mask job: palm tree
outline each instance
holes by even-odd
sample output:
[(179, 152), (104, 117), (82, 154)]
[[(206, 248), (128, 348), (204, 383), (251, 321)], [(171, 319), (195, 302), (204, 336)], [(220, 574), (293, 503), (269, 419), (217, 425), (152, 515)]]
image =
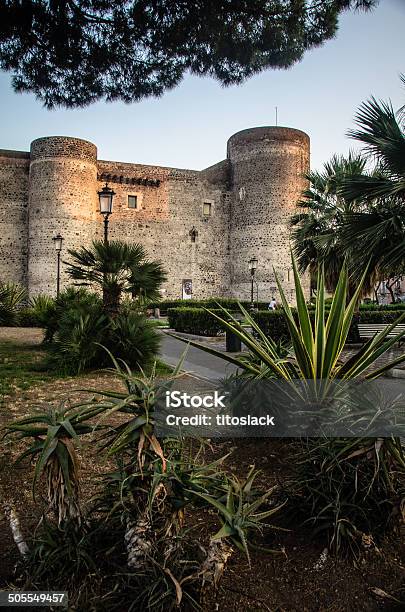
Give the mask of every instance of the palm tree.
[(94, 241), (91, 248), (82, 247), (78, 250), (68, 250), (73, 261), (67, 263), (68, 267), (67, 271), (71, 278), (78, 281), (77, 285), (94, 285), (102, 290), (104, 308), (107, 313), (114, 316), (118, 312), (121, 298), (123, 293), (130, 293), (133, 297), (142, 298), (142, 300), (155, 300), (160, 298), (159, 287), (166, 278), (166, 274), (160, 262), (154, 261), (147, 261), (144, 248), (139, 244), (129, 244), (119, 241), (113, 241), (106, 243), (102, 241)]
[(292, 217), (291, 224), (293, 228), (292, 235), (293, 249), (300, 272), (310, 271), (312, 280), (316, 278), (317, 272), (321, 263), (325, 271), (325, 280), (328, 290), (333, 291), (336, 286), (348, 249), (342, 249), (340, 230), (347, 214), (356, 207), (356, 202), (345, 198), (339, 191), (344, 180), (348, 177), (361, 174), (365, 172), (366, 161), (361, 155), (350, 152), (347, 157), (335, 155), (329, 162), (325, 163), (322, 171), (309, 172), (306, 176), (309, 183), (308, 187), (303, 193), (303, 198), (298, 204), (300, 211)]
[(340, 195), (350, 201), (356, 200), (365, 203), (360, 210), (349, 210), (345, 216), (342, 237), (344, 247), (355, 245), (355, 257), (361, 269), (370, 258), (372, 267), (379, 270), (381, 278), (391, 278), (405, 272), (405, 149), (404, 108), (396, 114), (389, 102), (379, 101), (372, 99), (362, 104), (356, 116), (357, 129), (349, 131), (349, 136), (365, 145), (364, 152), (367, 156), (377, 160), (377, 167), (373, 174), (360, 173), (345, 177), (340, 188)]

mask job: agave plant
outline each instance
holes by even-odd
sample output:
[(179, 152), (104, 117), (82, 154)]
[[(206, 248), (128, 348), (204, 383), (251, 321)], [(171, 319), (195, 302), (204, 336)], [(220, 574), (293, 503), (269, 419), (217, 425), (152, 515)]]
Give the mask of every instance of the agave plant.
[[(158, 380), (157, 365), (155, 361), (148, 376), (142, 369), (139, 374), (133, 373), (127, 364), (121, 360), (122, 366), (105, 347), (115, 367), (109, 370), (123, 382), (126, 388), (126, 392), (112, 391), (100, 391), (96, 389), (87, 389), (89, 393), (95, 394), (102, 397), (100, 405), (103, 420), (116, 412), (130, 416), (125, 422), (105, 433), (101, 448), (108, 448), (107, 454), (111, 456), (120, 453), (127, 453), (132, 456), (135, 450), (138, 464), (141, 471), (152, 460), (158, 457), (162, 460), (163, 468), (166, 464), (161, 446), (154, 432), (154, 410), (156, 398), (163, 387), (162, 382)], [(167, 386), (178, 377), (182, 364), (182, 359), (165, 382)], [(91, 413), (94, 407), (90, 405), (88, 409)], [(86, 414), (85, 407), (82, 415)]]
[[(151, 503), (159, 505), (161, 499), (166, 497), (167, 493), (163, 483), (154, 489), (152, 500), (148, 493), (152, 484), (152, 475), (156, 470), (156, 461), (159, 466), (159, 471), (164, 473), (167, 469), (167, 462), (162, 445), (155, 433), (154, 409), (157, 396), (163, 385), (158, 379), (155, 362), (148, 376), (142, 369), (136, 376), (125, 363), (121, 366), (107, 349), (114, 365), (112, 372), (122, 380), (126, 387), (126, 392), (89, 390), (90, 393), (101, 396), (101, 401), (83, 407), (81, 414), (83, 419), (92, 418), (96, 406), (99, 406), (99, 412), (103, 420), (116, 413), (127, 416), (126, 420), (118, 426), (109, 429), (100, 439), (100, 447), (107, 450), (107, 456), (123, 459), (125, 463), (118, 478), (121, 496), (125, 487), (130, 506), (125, 509), (124, 518), (126, 523), (125, 540), (128, 556), (128, 566), (134, 570), (139, 569), (152, 548), (153, 532), (151, 514)], [(181, 360), (165, 384), (169, 384), (178, 377), (182, 364)]]
[[(241, 481), (235, 477), (231, 477), (226, 484), (226, 490), (223, 496), (216, 498), (211, 495), (198, 491), (194, 493), (216, 509), (220, 516), (222, 524), (221, 529), (211, 538), (213, 542), (220, 541), (228, 538), (238, 548), (246, 553), (250, 566), (249, 546), (254, 547), (250, 540), (251, 532), (256, 531), (262, 532), (265, 527), (275, 527), (265, 523), (265, 520), (279, 512), (286, 502), (276, 505), (263, 511), (263, 507), (277, 489), (277, 485), (271, 488), (263, 494), (259, 496), (252, 495), (252, 486), (260, 471), (252, 467), (245, 480)], [(278, 553), (283, 552), (273, 550), (267, 552)]]
[(79, 499), (79, 470), (78, 459), (74, 444), (78, 442), (80, 436), (93, 431), (93, 426), (83, 423), (88, 418), (95, 417), (100, 411), (100, 407), (93, 407), (93, 411), (88, 410), (84, 418), (81, 410), (74, 408), (62, 408), (58, 410), (51, 409), (46, 412), (40, 412), (15, 421), (5, 426), (6, 431), (5, 436), (13, 435), (19, 440), (23, 439), (31, 441), (30, 447), (19, 455), (17, 463), (28, 457), (36, 460), (32, 487), (34, 499), (37, 499), (37, 490), (40, 478), (44, 473), (45, 479), (46, 497), (49, 509), (53, 511), (60, 526), (70, 521), (80, 524), (81, 520), (81, 513)]

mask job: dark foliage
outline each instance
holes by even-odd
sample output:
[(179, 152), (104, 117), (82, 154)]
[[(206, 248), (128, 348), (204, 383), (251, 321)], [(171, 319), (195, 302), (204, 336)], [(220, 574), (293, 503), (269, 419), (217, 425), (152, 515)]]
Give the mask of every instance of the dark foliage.
[(37, 316), (45, 329), (45, 343), (49, 345), (49, 365), (64, 373), (75, 374), (87, 369), (103, 367), (109, 364), (109, 358), (103, 346), (114, 351), (116, 356), (123, 359), (134, 368), (147, 366), (157, 353), (159, 344), (159, 335), (144, 315), (129, 309), (122, 309), (113, 319), (104, 312), (102, 298), (84, 288), (69, 287), (55, 300), (48, 300), (46, 304), (36, 304)]
[[(216, 336), (225, 331), (223, 327), (208, 311), (202, 308), (170, 308), (168, 311), (168, 319), (170, 328), (174, 329), (179, 332), (194, 334), (204, 336)], [(218, 309), (210, 311), (221, 315), (222, 311)]]
[[(188, 299), (166, 300), (150, 302), (147, 307), (151, 309), (159, 307), (161, 313), (165, 313), (171, 308), (202, 308), (215, 309), (219, 306), (226, 308), (227, 310), (239, 312), (239, 302), (246, 308), (250, 308), (250, 301), (239, 301), (235, 298), (230, 298), (215, 297), (201, 300), (195, 299)], [(255, 302), (255, 307), (262, 309), (266, 309), (268, 306), (268, 302)]]
[[(285, 317), (282, 311), (261, 311), (252, 314), (253, 317), (267, 337), (269, 337), (278, 342), (288, 342), (290, 338), (288, 327)], [(361, 341), (357, 327), (358, 323), (377, 323), (375, 324), (384, 323), (389, 324), (394, 322), (400, 316), (404, 309), (381, 309), (377, 310), (365, 309), (354, 315), (347, 341), (350, 343)], [(313, 324), (314, 320), (314, 311), (310, 309), (310, 316)], [(327, 314), (329, 309), (324, 309)]]
[(296, 478), (293, 488), (296, 492), (291, 495), (290, 503), (295, 504), (296, 512), (314, 527), (315, 531), (327, 537), (330, 549), (335, 553), (350, 553), (356, 557), (366, 548), (372, 547), (386, 532), (389, 526), (398, 525), (399, 512), (404, 494), (405, 459), (402, 447), (398, 439), (352, 438), (334, 438), (322, 439), (310, 438), (300, 442), (301, 448), (294, 462)]
[(113, 3), (102, 0), (61, 0), (54, 2), (47, 0), (7, 0), (0, 3), (0, 67), (13, 73), (14, 90), (34, 92), (49, 109), (56, 106), (81, 107), (100, 99), (130, 102), (161, 94), (179, 84), (185, 72), (215, 77), (222, 85), (236, 84), (266, 68), (288, 68), (301, 59), (307, 50), (318, 46), (336, 34), (340, 13), (345, 10), (368, 9), (377, 4), (377, 0), (289, 0), (197, 0), (193, 2), (161, 0), (117, 0)]
[(18, 316), (18, 325), (21, 327), (43, 327), (42, 322), (38, 318), (33, 307), (25, 307), (20, 310)]

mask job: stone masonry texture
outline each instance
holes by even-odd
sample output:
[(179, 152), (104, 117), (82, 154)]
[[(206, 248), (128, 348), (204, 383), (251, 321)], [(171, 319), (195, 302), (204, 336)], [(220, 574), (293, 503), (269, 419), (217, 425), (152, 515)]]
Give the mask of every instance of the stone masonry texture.
[[(31, 297), (39, 294), (56, 295), (56, 254), (52, 239), (58, 232), (64, 237), (62, 260), (68, 260), (67, 249), (90, 245), (92, 240), (103, 238), (102, 216), (98, 212), (98, 191), (107, 183), (116, 193), (109, 225), (109, 238), (142, 244), (150, 259), (161, 260), (169, 275), (162, 292), (162, 298), (181, 298), (184, 280), (192, 280), (192, 298), (223, 296), (249, 299), (251, 286), (248, 261), (255, 256), (258, 260), (254, 294), (262, 301), (278, 295), (273, 268), (285, 287), (288, 299), (294, 303), (288, 223), (305, 186), (304, 174), (309, 170), (309, 136), (298, 130), (280, 127), (261, 127), (241, 131), (229, 138), (226, 159), (202, 171), (98, 160), (96, 146), (81, 139), (57, 136), (37, 139), (32, 143), (30, 152), (0, 150), (0, 281), (15, 281), (26, 287)], [(65, 287), (70, 283), (62, 263), (61, 286)], [(137, 208), (128, 208), (128, 196), (136, 196)]]

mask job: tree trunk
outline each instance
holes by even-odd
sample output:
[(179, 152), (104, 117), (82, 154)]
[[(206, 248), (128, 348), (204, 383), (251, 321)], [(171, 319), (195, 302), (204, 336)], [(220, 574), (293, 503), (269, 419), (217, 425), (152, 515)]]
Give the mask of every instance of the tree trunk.
[(112, 318), (114, 318), (118, 315), (119, 311), (121, 292), (120, 288), (107, 288), (103, 287), (103, 307), (106, 314)]
[(377, 306), (378, 305), (379, 305), (378, 291), (381, 283), (379, 282), (374, 288), (374, 294)]
[(390, 294), (391, 299), (391, 303), (395, 303), (395, 297), (394, 293), (393, 288), (395, 284), (398, 280), (398, 277), (394, 277), (396, 278), (392, 278), (392, 282), (390, 284), (390, 279), (387, 280), (386, 287), (388, 291)]
[(5, 516), (8, 521), (12, 534), (15, 543), (23, 559), (27, 558), (29, 553), (29, 549), (24, 537), (22, 531), (18, 514), (13, 506), (6, 502), (0, 489), (0, 508), (2, 508)]

